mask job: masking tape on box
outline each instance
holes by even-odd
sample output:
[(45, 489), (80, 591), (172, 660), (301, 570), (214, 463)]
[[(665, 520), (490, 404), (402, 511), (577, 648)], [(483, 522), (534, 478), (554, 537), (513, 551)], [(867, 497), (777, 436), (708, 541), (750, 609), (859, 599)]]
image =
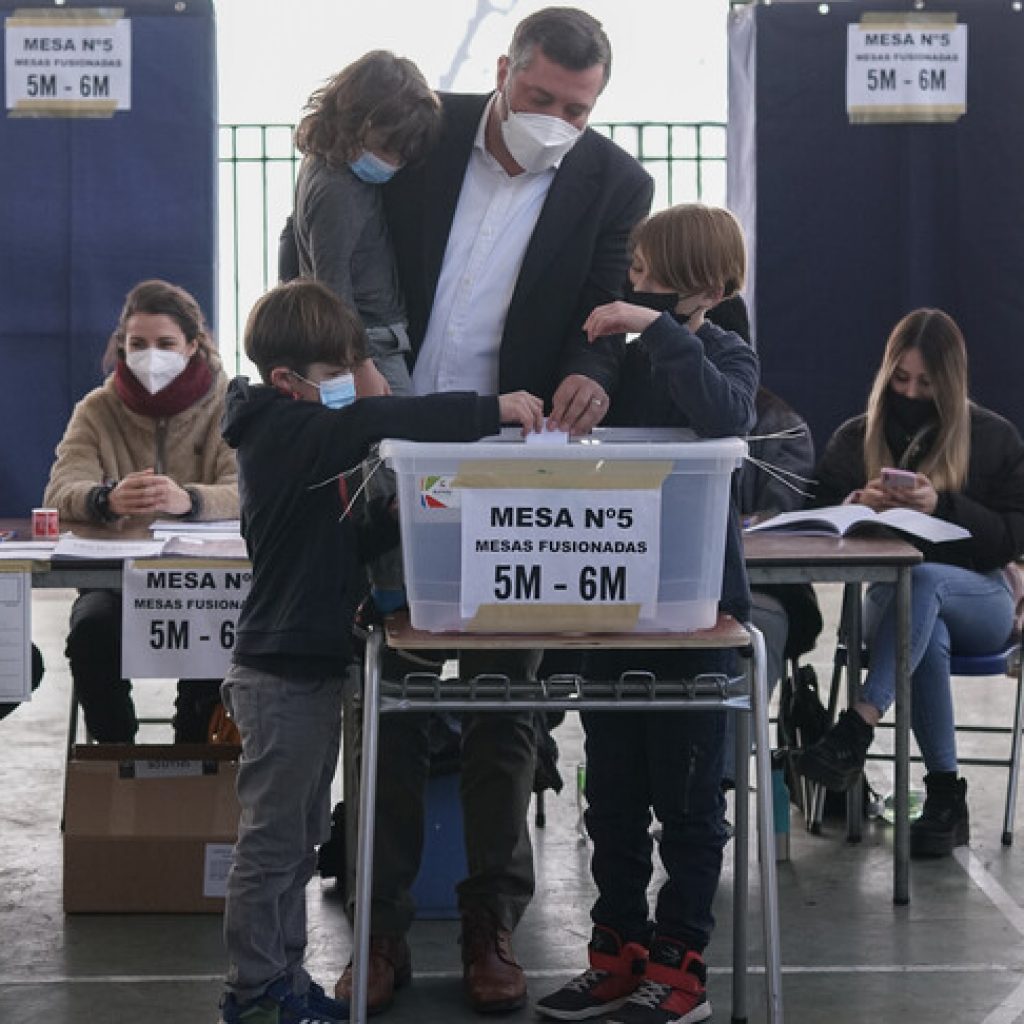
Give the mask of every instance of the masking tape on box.
[(641, 609), (640, 603), (617, 605), (598, 605), (560, 604), (518, 605), (481, 604), (473, 618), (462, 627), (468, 632), (497, 633), (507, 632), (568, 633), (613, 633), (630, 632), (636, 628)]
[(582, 489), (605, 490), (632, 489), (659, 489), (673, 469), (673, 460), (641, 460), (615, 461), (603, 459), (587, 460), (556, 460), (494, 459), (468, 461), (460, 464), (453, 486), (462, 488), (511, 489)]

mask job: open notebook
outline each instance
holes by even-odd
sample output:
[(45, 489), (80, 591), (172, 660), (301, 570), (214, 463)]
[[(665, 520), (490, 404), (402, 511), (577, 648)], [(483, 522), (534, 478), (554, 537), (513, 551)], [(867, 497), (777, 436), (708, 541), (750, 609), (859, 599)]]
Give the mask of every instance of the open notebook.
[(781, 513), (764, 522), (748, 528), (748, 532), (772, 530), (795, 533), (842, 536), (884, 527), (904, 533), (932, 543), (960, 540), (971, 537), (969, 530), (911, 509), (892, 509), (879, 513), (866, 506), (851, 504)]

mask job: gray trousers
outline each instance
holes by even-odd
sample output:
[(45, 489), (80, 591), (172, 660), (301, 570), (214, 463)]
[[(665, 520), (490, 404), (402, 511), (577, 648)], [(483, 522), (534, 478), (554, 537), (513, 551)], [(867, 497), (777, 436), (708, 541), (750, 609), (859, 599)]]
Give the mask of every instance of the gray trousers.
[[(527, 821), (534, 777), (536, 738), (532, 712), (468, 714), (462, 715), (461, 775), (460, 786), (468, 875), (458, 886), (459, 909), (487, 908), (504, 928), (514, 929), (535, 892), (533, 860)], [(416, 911), (410, 891), (419, 871), (423, 845), (425, 795), (430, 763), (427, 716), (413, 713), (382, 714), (379, 729), (376, 816), (370, 932), (376, 935), (402, 935), (409, 929)], [(540, 651), (462, 651), (459, 658), (461, 679), (499, 671), (513, 678), (533, 678), (540, 658)]]
[(255, 998), (280, 977), (289, 977), (294, 992), (303, 995), (311, 981), (302, 964), (306, 945), (306, 887), (316, 868), (316, 847), (330, 836), (330, 788), (340, 749), (342, 694), (342, 678), (294, 680), (233, 664), (222, 686), (223, 701), (241, 732), (242, 748), (237, 785), (241, 810), (238, 835), (227, 886), (224, 934), (229, 960), (227, 987), (241, 1004)]

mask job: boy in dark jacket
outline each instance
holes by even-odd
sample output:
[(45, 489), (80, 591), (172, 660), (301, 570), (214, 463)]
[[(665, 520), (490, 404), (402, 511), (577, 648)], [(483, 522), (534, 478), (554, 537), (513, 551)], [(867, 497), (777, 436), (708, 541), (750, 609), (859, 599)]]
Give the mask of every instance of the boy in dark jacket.
[[(693, 1024), (711, 1017), (703, 955), (714, 925), (711, 906), (718, 882), (726, 839), (721, 788), (725, 717), (724, 711), (651, 713), (583, 712), (587, 765), (587, 830), (593, 842), (592, 872), (599, 895), (591, 911), (593, 929), (588, 951), (589, 969), (537, 1003), (539, 1014), (556, 1020), (600, 1019), (607, 1024)], [(607, 422), (632, 426), (687, 426), (703, 438), (746, 434), (754, 423), (759, 371), (757, 356), (739, 337), (705, 320), (706, 312), (742, 286), (746, 262), (742, 231), (727, 210), (686, 203), (660, 212), (634, 230), (630, 295), (594, 310), (584, 325), (589, 339), (620, 332), (640, 334), (629, 348)], [(613, 680), (629, 669), (646, 670), (663, 679), (689, 678), (703, 672), (735, 674), (732, 651), (594, 651), (585, 660), (584, 675)], [(729, 511), (720, 609), (743, 621), (749, 618), (750, 596), (743, 560), (735, 501)], [(659, 849), (666, 876), (651, 910), (647, 890), (653, 874), (652, 810), (662, 826)]]
[(237, 450), (242, 527), (253, 568), (252, 588), (239, 617), (233, 663), (223, 685), (223, 698), (243, 737), (237, 789), (242, 812), (226, 896), (225, 937), (230, 963), (222, 1009), (222, 1024), (328, 1024), (349, 1017), (346, 1003), (329, 998), (302, 967), (306, 941), (305, 888), (315, 868), (315, 849), (330, 833), (330, 786), (339, 752), (343, 679), (351, 656), (349, 644), (355, 607), (363, 591), (360, 540), (347, 509), (346, 474), (359, 467), (371, 443), (387, 436), (426, 441), (471, 441), (497, 432), (501, 421), (541, 428), (542, 403), (524, 392), (489, 398), (464, 391), (420, 398), (358, 398), (351, 370), (367, 357), (365, 332), (355, 314), (324, 285), (300, 279), (268, 292), (253, 308), (245, 329), (245, 353), (261, 372), (262, 385), (238, 377), (229, 387), (223, 425), (225, 440)]

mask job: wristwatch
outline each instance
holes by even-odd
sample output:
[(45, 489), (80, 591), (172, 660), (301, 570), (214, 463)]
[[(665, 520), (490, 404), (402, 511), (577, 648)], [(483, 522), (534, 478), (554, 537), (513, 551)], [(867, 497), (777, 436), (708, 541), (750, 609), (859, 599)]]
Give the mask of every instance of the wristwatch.
[(201, 508), (201, 502), (199, 492), (195, 489), (191, 487), (184, 488), (190, 499), (190, 509), (180, 517), (184, 519), (194, 519), (198, 518)]
[(120, 518), (110, 507), (110, 495), (117, 482), (99, 486), (93, 489), (89, 497), (90, 506), (95, 518), (101, 522), (112, 522)]

